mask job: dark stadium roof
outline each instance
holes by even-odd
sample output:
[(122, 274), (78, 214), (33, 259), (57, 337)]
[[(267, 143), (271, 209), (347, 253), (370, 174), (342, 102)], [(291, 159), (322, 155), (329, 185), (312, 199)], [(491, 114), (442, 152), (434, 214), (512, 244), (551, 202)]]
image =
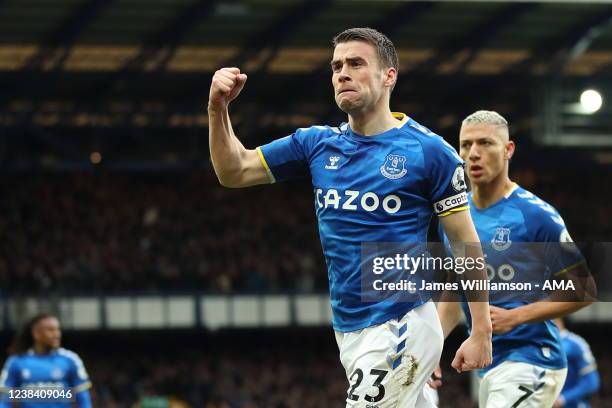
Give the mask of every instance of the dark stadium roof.
[[(221, 66), (238, 66), (250, 75), (234, 117), (238, 127), (246, 123), (262, 128), (272, 124), (283, 129), (311, 123), (341, 120), (343, 116), (333, 104), (329, 82), (330, 38), (343, 29), (356, 26), (370, 26), (390, 35), (400, 54), (400, 77), (392, 99), (393, 109), (408, 112), (441, 132), (455, 132), (459, 119), (472, 110), (483, 107), (500, 110), (512, 121), (514, 133), (538, 135), (547, 125), (540, 123), (552, 110), (548, 105), (552, 93), (565, 103), (573, 102), (579, 89), (591, 85), (612, 94), (612, 1), (535, 2), (336, 0), (251, 0), (233, 1), (187, 0), (0, 0), (0, 129), (23, 129), (25, 124), (40, 129), (90, 127), (98, 129), (143, 127), (174, 128), (205, 127), (208, 121), (203, 106), (207, 98), (211, 74)], [(590, 126), (588, 133), (612, 134), (612, 111), (607, 103), (598, 115), (569, 117), (571, 132)], [(609, 137), (602, 145), (612, 145)]]
[[(195, 0), (56, 0), (7, 0), (0, 3), (0, 71), (30, 70), (58, 70), (69, 72), (107, 72), (130, 68), (136, 71), (209, 72), (219, 66), (233, 62), (251, 69), (275, 73), (297, 73), (312, 72), (328, 64), (330, 38), (340, 30), (354, 26), (372, 26), (390, 35), (402, 53), (405, 70), (429, 69), (441, 73), (493, 74), (507, 71), (540, 74), (555, 68), (560, 52), (569, 50), (586, 37), (595, 28), (609, 24), (612, 18), (612, 6), (606, 2), (551, 3), (547, 2), (451, 2), (291, 0), (199, 1)], [(603, 30), (602, 34), (590, 40), (588, 50), (567, 66), (567, 74), (584, 75), (606, 71), (612, 64), (612, 30)]]

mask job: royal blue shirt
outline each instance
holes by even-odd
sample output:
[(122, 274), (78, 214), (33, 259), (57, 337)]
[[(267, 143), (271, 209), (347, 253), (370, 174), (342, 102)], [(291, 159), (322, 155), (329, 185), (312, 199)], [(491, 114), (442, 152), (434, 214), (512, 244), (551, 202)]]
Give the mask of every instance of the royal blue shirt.
[[(38, 389), (48, 389), (52, 388), (65, 391), (70, 390), (72, 395), (71, 399), (76, 401), (79, 408), (88, 408), (92, 406), (88, 389), (92, 386), (82, 361), (76, 353), (63, 348), (59, 348), (47, 354), (36, 354), (32, 349), (25, 354), (12, 356), (7, 359), (0, 377), (0, 387), (2, 399), (0, 403), (0, 408), (7, 408), (12, 406), (8, 393), (9, 389), (25, 389), (32, 386)], [(41, 398), (31, 402), (20, 402), (19, 406), (23, 408), (71, 408), (73, 403), (63, 400), (54, 402)]]
[[(533, 302), (538, 294), (545, 295), (542, 284), (538, 290), (535, 285), (551, 279), (583, 263), (584, 259), (572, 244), (566, 251), (562, 244), (571, 241), (563, 220), (555, 208), (525, 189), (515, 185), (514, 190), (493, 205), (483, 209), (477, 208), (472, 201), (472, 193), (468, 194), (471, 215), (477, 231), (486, 259), (489, 282), (524, 282), (532, 284), (532, 293), (525, 292), (515, 293), (491, 290), (489, 294), (491, 304), (506, 309), (513, 309)], [(566, 367), (567, 363), (557, 326), (550, 320), (538, 323), (522, 324), (506, 333), (493, 335), (493, 363), (480, 373), (482, 374), (505, 361), (522, 362), (550, 369), (560, 369)], [(470, 329), (471, 323), (468, 305), (463, 301), (463, 308)], [(440, 232), (447, 246), (449, 241), (441, 230)]]
[(408, 302), (398, 302), (388, 299), (371, 302), (363, 302), (360, 277), (363, 260), (361, 254), (362, 244), (378, 242), (425, 242), (432, 214), (445, 215), (467, 208), (466, 187), (463, 176), (463, 163), (456, 151), (439, 136), (402, 114), (396, 114), (398, 126), (378, 135), (364, 136), (357, 134), (346, 123), (337, 127), (321, 126), (299, 129), (291, 135), (257, 148), (272, 183), (302, 176), (311, 176), (314, 193), (314, 203), (324, 256), (327, 263), (334, 329), (343, 332), (352, 331), (378, 324), (400, 316), (428, 300), (428, 295)]
[(568, 364), (568, 370), (567, 377), (561, 395), (565, 401), (564, 407), (571, 408), (590, 408), (589, 398), (598, 391), (600, 384), (600, 378), (595, 359), (587, 342), (577, 334), (565, 330), (561, 332), (562, 343), (567, 356)]

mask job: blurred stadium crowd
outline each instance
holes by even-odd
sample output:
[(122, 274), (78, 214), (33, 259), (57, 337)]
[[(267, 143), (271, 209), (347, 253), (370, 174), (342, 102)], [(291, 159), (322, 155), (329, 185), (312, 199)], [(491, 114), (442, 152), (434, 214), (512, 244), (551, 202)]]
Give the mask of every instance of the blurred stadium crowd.
[[(194, 172), (130, 173), (100, 171), (81, 172), (4, 173), (0, 178), (8, 193), (0, 203), (0, 231), (5, 243), (0, 248), (0, 287), (16, 297), (22, 294), (67, 294), (204, 290), (217, 293), (293, 291), (302, 292), (327, 291), (327, 277), (318, 240), (311, 188), (307, 183), (288, 183), (273, 187), (256, 187), (238, 192), (220, 187), (211, 171)], [(93, 340), (85, 334), (73, 332), (66, 335), (66, 346), (80, 353), (95, 385), (92, 394), (95, 406), (110, 408), (153, 408), (156, 396), (174, 396), (171, 407), (238, 408), (328, 408), (344, 406), (347, 386), (330, 328), (296, 329), (292, 334), (278, 337), (277, 331), (230, 331), (222, 334), (194, 331), (158, 333), (131, 333), (139, 339), (132, 341), (119, 337), (113, 342), (107, 339), (118, 334), (88, 334), (103, 339)], [(518, 168), (512, 178), (559, 209), (575, 241), (604, 241), (612, 235), (607, 203), (612, 197), (605, 171), (555, 170), (527, 170)], [(446, 366), (440, 407), (475, 408), (469, 394), (469, 376), (454, 373)], [(603, 335), (607, 325), (581, 325), (581, 332), (592, 345), (603, 379), (612, 378), (612, 361)], [(612, 406), (612, 392), (606, 379), (594, 402), (595, 407)], [(453, 350), (460, 340), (459, 332), (445, 349)], [(448, 363), (453, 356), (446, 355), (442, 360)]]
[(347, 386), (335, 353), (328, 352), (321, 354), (307, 345), (298, 353), (287, 350), (276, 352), (269, 347), (246, 351), (242, 354), (229, 350), (212, 354), (198, 348), (184, 350), (179, 353), (161, 353), (133, 358), (128, 361), (104, 360), (92, 355), (92, 361), (98, 362), (89, 368), (93, 375), (93, 381), (102, 386), (96, 387), (93, 394), (98, 406), (107, 408), (130, 406), (146, 397), (163, 396), (175, 396), (173, 401), (181, 401), (191, 407), (222, 408), (256, 408), (260, 407), (291, 408), (330, 408), (339, 406), (344, 398)]
[[(95, 406), (108, 408), (147, 407), (141, 402), (156, 396), (170, 397), (176, 407), (229, 408), (343, 408), (347, 386), (338, 357), (338, 351), (329, 328), (303, 328), (293, 332), (287, 330), (228, 331), (204, 335), (192, 332), (177, 334), (164, 333), (129, 335), (113, 335), (115, 339), (84, 340), (80, 334), (67, 335), (67, 343), (77, 342), (94, 386), (92, 395)], [(456, 374), (450, 367), (451, 353), (463, 338), (459, 331), (449, 338), (443, 359), (444, 384), (440, 392), (440, 407), (476, 408), (469, 396), (470, 374)], [(602, 378), (612, 378), (612, 358), (605, 352), (606, 342), (595, 332), (581, 326), (579, 331), (586, 334), (596, 356)], [(603, 387), (593, 401), (593, 407), (606, 407), (612, 405), (612, 390), (609, 383), (604, 381)], [(152, 336), (159, 341), (151, 341)]]
[[(60, 290), (64, 292), (98, 290), (107, 292), (112, 290), (197, 289), (219, 291), (277, 289), (309, 289), (326, 284), (326, 276), (321, 267), (311, 213), (310, 200), (303, 191), (253, 190), (237, 195), (220, 187), (207, 175), (160, 174), (138, 176), (119, 174), (77, 174), (38, 175), (9, 180), (11, 196), (1, 204), (0, 227), (8, 238), (0, 262), (0, 278), (2, 286), (14, 292)], [(275, 211), (264, 211), (276, 207)]]
[[(307, 183), (289, 183), (273, 187), (257, 187), (238, 192), (220, 187), (212, 172), (121, 173), (119, 172), (4, 173), (1, 180), (8, 194), (0, 202), (0, 234), (4, 237), (0, 252), (0, 286), (12, 294), (57, 292), (66, 293), (174, 290), (197, 290), (221, 292), (306, 291), (327, 291), (327, 278), (316, 229), (312, 193)], [(574, 170), (538, 172), (519, 170), (514, 175), (515, 180), (555, 206), (562, 214), (575, 241), (604, 241), (612, 235), (608, 204), (612, 196), (605, 173), (589, 169), (588, 173)], [(582, 197), (598, 197), (587, 201)]]

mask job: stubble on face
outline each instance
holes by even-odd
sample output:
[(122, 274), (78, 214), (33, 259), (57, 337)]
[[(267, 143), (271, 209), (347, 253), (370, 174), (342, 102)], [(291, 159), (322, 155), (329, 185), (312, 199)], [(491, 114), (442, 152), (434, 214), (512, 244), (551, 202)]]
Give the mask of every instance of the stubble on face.
[(350, 115), (357, 114), (376, 102), (382, 92), (383, 88), (381, 70), (376, 51), (372, 45), (358, 40), (338, 44), (335, 49), (331, 65), (333, 70), (332, 81), (334, 89), (336, 103), (341, 110)]

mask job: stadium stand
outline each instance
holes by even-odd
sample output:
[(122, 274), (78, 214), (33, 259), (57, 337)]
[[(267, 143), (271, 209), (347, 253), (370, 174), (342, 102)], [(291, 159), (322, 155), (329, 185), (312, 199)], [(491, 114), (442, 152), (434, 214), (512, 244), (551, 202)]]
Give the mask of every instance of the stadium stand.
[[(271, 188), (254, 188), (239, 193), (219, 187), (210, 172), (181, 174), (171, 173), (155, 174), (70, 172), (45, 174), (22, 174), (18, 177), (4, 176), (3, 183), (12, 194), (0, 204), (0, 228), (7, 238), (0, 252), (0, 285), (13, 293), (124, 291), (191, 290), (228, 292), (321, 291), (327, 290), (327, 278), (315, 227), (311, 191), (307, 185), (284, 185)], [(600, 241), (612, 235), (608, 214), (609, 191), (599, 189), (606, 182), (604, 173), (554, 172), (518, 171), (517, 178), (519, 182), (556, 206), (562, 212), (575, 241)], [(581, 198), (599, 196), (597, 201)], [(277, 208), (273, 213), (265, 210), (271, 207)]]

